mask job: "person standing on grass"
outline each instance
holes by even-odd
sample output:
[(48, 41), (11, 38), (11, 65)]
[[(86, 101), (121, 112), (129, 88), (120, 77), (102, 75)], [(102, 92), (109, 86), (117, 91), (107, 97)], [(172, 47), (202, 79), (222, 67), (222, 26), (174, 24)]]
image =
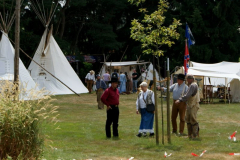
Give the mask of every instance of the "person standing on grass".
[[(181, 97), (185, 94), (188, 89), (188, 87), (185, 83), (185, 75), (183, 74), (179, 74), (177, 79), (177, 83), (174, 84), (170, 86), (170, 92), (173, 92), (173, 98), (172, 115), (171, 119), (172, 121), (172, 129), (173, 127), (172, 133), (177, 135), (177, 121), (178, 113), (180, 118), (179, 136), (183, 136), (184, 135), (183, 131), (184, 132), (185, 121), (186, 103), (184, 102), (179, 102), (178, 104), (174, 103)], [(167, 91), (167, 88), (162, 88), (158, 86), (159, 88), (165, 92)]]
[(136, 113), (139, 114), (140, 112), (141, 116), (141, 121), (139, 129), (139, 133), (135, 136), (142, 137), (147, 137), (147, 132), (151, 133), (149, 135), (150, 137), (154, 136), (153, 121), (154, 123), (154, 112), (148, 112), (146, 109), (147, 104), (152, 104), (152, 102), (155, 106), (154, 92), (150, 90), (148, 90), (148, 86), (146, 82), (142, 82), (140, 85), (140, 86), (142, 90), (139, 94), (136, 103)]
[(119, 92), (121, 93), (119, 94), (122, 94), (126, 92), (126, 81), (127, 83), (126, 75), (122, 72), (120, 72), (120, 81), (119, 79), (120, 83), (120, 87), (118, 88), (120, 88)]
[(106, 89), (101, 98), (102, 102), (107, 106), (107, 118), (105, 127), (106, 135), (107, 138), (111, 138), (111, 126), (112, 124), (113, 131), (113, 135), (116, 139), (119, 136), (118, 131), (119, 110), (119, 92), (117, 88), (118, 86), (119, 80), (118, 82), (118, 77), (117, 73), (113, 73), (111, 79), (112, 80), (108, 83), (111, 83), (111, 87), (110, 87), (107, 89)]
[(132, 82), (130, 76), (129, 77), (126, 71), (125, 74), (125, 75), (127, 79), (126, 88), (127, 95), (128, 93), (129, 95), (132, 91)]
[(98, 109), (104, 109), (104, 105), (101, 100), (101, 97), (103, 93), (107, 88), (107, 87), (104, 81), (100, 79), (102, 78), (101, 77), (98, 73), (97, 77), (96, 86), (97, 91), (97, 95)]
[(85, 83), (87, 83), (87, 88), (90, 94), (92, 92), (92, 88), (95, 80), (95, 73), (92, 69), (86, 76), (85, 79)]
[(188, 135), (189, 139), (191, 139), (196, 140), (199, 135), (199, 125), (197, 119), (197, 112), (199, 108), (200, 96), (199, 98), (198, 86), (196, 82), (194, 82), (194, 76), (190, 74), (188, 74), (187, 77), (187, 79), (189, 87), (185, 95), (181, 97), (174, 103), (179, 104), (182, 102), (186, 102), (187, 106), (185, 120), (187, 124), (188, 130)]
[(110, 80), (110, 75), (108, 71), (106, 71), (105, 75), (104, 73), (102, 79), (103, 79), (106, 85), (108, 86), (110, 84), (108, 84)]
[(137, 91), (137, 86), (138, 80), (137, 82), (138, 76), (138, 72), (137, 74), (136, 69), (134, 69), (132, 74), (133, 84), (133, 93), (136, 93)]

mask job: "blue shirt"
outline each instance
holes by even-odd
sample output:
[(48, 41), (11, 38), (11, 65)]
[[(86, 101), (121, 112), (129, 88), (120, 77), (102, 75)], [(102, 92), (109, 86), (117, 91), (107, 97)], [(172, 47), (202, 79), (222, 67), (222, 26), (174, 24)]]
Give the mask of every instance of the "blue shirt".
[(107, 87), (104, 81), (102, 80), (97, 80), (96, 83), (96, 88), (98, 89), (102, 88), (104, 90), (108, 89), (107, 88)]
[[(170, 86), (170, 92), (173, 92), (173, 100), (178, 100), (182, 95), (183, 92), (183, 96), (185, 94), (188, 89), (188, 87), (185, 83), (184, 81), (179, 87), (178, 83), (176, 83)], [(164, 92), (168, 91), (167, 90), (167, 88), (164, 88)], [(185, 86), (184, 93), (183, 91), (184, 85)]]

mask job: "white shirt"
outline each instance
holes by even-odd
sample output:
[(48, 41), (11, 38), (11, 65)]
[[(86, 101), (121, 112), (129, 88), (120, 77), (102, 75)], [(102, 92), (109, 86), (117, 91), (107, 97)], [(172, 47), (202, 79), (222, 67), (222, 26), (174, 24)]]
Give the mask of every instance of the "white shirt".
[[(138, 98), (137, 97), (136, 105), (136, 109), (137, 111), (139, 107), (142, 108), (146, 108), (146, 104), (145, 101), (147, 101), (147, 97), (149, 90), (148, 90), (145, 92), (141, 91), (142, 94), (141, 95), (138, 100)], [(152, 97), (152, 101), (155, 106), (155, 101), (154, 94), (153, 92), (151, 99)], [(141, 106), (138, 106), (139, 105)]]
[(95, 80), (95, 75), (93, 74), (88, 73), (85, 78), (85, 79), (90, 80), (96, 81)]

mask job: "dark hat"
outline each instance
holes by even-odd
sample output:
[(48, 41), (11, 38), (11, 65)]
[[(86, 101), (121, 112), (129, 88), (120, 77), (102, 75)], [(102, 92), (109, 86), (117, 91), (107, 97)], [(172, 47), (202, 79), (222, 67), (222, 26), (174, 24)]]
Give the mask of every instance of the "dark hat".
[(177, 80), (178, 79), (183, 80), (184, 82), (185, 78), (185, 75), (183, 74), (178, 74)]
[(100, 74), (97, 74), (96, 77), (100, 77)]
[(108, 82), (110, 83), (115, 82), (119, 82), (118, 79), (118, 74), (117, 73), (113, 73), (111, 77), (111, 81)]

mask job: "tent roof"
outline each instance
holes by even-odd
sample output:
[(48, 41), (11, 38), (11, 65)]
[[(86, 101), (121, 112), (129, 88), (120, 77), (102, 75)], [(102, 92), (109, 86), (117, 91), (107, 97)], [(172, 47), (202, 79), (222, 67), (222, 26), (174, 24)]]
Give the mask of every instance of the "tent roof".
[(136, 65), (147, 64), (151, 62), (145, 62), (131, 61), (126, 61), (124, 62), (105, 62), (103, 63), (107, 66), (127, 66)]
[(238, 74), (240, 70), (240, 63), (234, 62), (229, 62), (223, 61), (223, 62), (211, 64), (206, 64), (202, 63), (192, 62), (193, 65), (194, 66), (189, 68), (195, 69), (208, 71), (223, 72), (227, 73)]
[(198, 76), (212, 77), (219, 78), (226, 78), (239, 79), (240, 81), (240, 77), (236, 74), (230, 73), (220, 72), (212, 71), (202, 70), (194, 69), (194, 67), (190, 67), (188, 71), (189, 74), (192, 74)]

